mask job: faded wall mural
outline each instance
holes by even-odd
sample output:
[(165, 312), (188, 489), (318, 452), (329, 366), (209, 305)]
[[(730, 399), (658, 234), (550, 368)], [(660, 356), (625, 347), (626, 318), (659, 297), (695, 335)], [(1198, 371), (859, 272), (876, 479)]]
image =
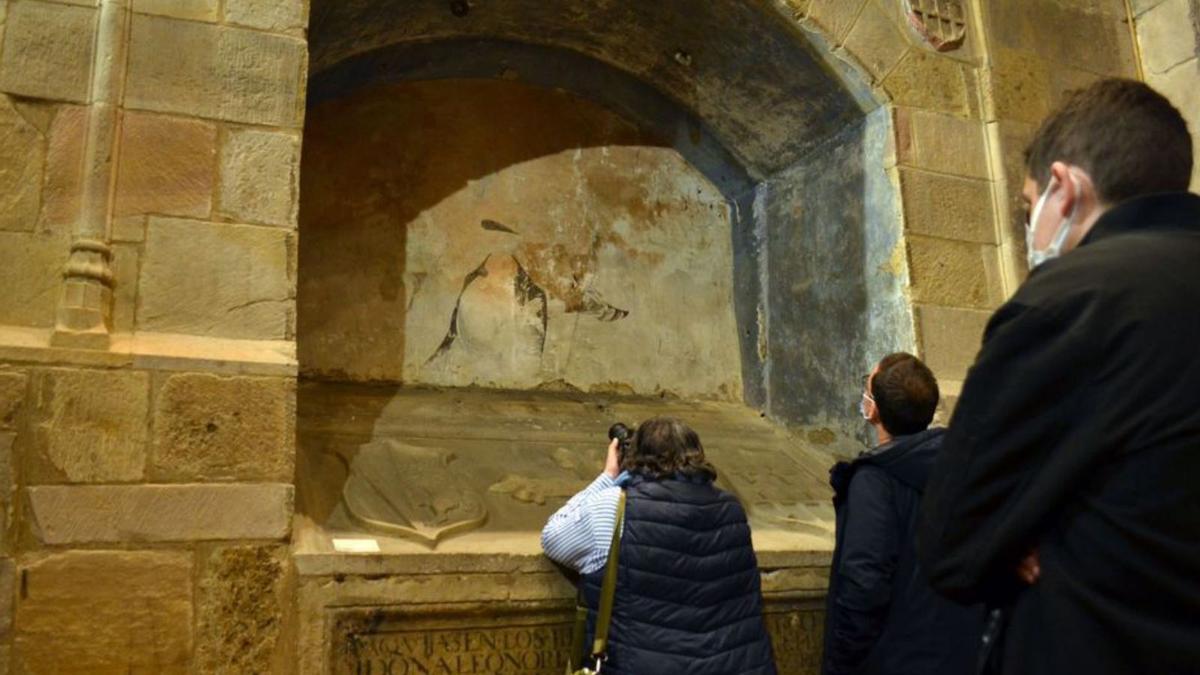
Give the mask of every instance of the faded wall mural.
[(736, 328), (733, 315), (730, 213), (724, 196), (676, 152), (602, 107), (564, 92), (509, 81), (441, 80), (386, 85), (320, 104), (308, 112), (302, 170), (298, 334), (301, 367), (307, 375), (327, 379), (509, 388), (566, 387), (584, 390), (740, 399), (742, 389)]

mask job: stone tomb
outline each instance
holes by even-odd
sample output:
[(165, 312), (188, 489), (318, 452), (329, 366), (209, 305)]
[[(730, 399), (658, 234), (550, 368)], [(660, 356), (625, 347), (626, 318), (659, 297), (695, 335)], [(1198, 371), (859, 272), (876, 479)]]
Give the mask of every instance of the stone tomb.
[(681, 417), (697, 428), (726, 488), (737, 494), (749, 512), (781, 672), (816, 673), (833, 525), (826, 471), (836, 452), (854, 452), (864, 425), (854, 414), (858, 380), (878, 355), (915, 344), (894, 185), (887, 171), (895, 157), (891, 113), (839, 59), (829, 60), (770, 3), (704, 2), (677, 13), (668, 2), (558, 4), (516, 0), (476, 7), (380, 0), (313, 1), (299, 197), (295, 333), (299, 371), (294, 541), (301, 673), (559, 673), (575, 595), (571, 578), (542, 557), (538, 533), (553, 511), (600, 472), (609, 425), (663, 414)]
[[(312, 382), (301, 385), (299, 496), (295, 553), (300, 580), (302, 666), (309, 672), (366, 673), (559, 673), (569, 638), (574, 597), (570, 578), (540, 555), (539, 531), (552, 512), (599, 473), (606, 447), (605, 430), (612, 421), (635, 422), (653, 415), (677, 415), (694, 424), (720, 474), (719, 485), (737, 494), (747, 508), (763, 572), (768, 616), (783, 673), (815, 672), (820, 646), (821, 600), (833, 530), (833, 515), (824, 479), (827, 457), (742, 405), (719, 402), (686, 402), (647, 397), (453, 389), (443, 390)], [(337, 549), (347, 541), (377, 548), (377, 552), (349, 553)]]

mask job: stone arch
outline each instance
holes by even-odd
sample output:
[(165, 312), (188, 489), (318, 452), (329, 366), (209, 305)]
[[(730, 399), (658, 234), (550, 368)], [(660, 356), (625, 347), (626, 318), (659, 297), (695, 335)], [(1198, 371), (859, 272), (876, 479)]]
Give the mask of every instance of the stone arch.
[[(388, 82), (466, 78), (513, 80), (568, 91), (596, 102), (662, 137), (721, 190), (730, 206), (733, 247), (734, 300), (742, 374), (741, 400), (788, 424), (830, 429), (845, 437), (857, 433), (844, 391), (880, 352), (913, 348), (912, 313), (904, 293), (907, 277), (894, 179), (888, 176), (892, 118), (885, 90), (872, 84), (872, 75), (848, 56), (822, 23), (795, 20), (788, 4), (740, 0), (688, 4), (687, 11), (673, 3), (596, 2), (585, 6), (551, 6), (522, 0), (500, 3), (314, 2), (310, 23), (310, 107)], [(302, 369), (305, 361), (303, 252), (302, 248), (299, 340)]]

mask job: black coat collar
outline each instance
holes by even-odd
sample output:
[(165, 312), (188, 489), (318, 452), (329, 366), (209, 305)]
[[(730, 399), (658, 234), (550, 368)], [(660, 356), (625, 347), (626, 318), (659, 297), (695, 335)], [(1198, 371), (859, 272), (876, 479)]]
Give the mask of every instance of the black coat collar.
[(1200, 233), (1200, 196), (1187, 192), (1175, 192), (1141, 196), (1117, 204), (1099, 218), (1079, 245), (1086, 245), (1115, 235), (1139, 231), (1188, 230)]

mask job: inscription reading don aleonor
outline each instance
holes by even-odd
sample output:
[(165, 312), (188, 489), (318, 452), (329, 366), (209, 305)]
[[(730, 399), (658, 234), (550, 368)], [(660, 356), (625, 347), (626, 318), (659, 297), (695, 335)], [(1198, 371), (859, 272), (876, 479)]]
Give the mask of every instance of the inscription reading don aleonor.
[(476, 625), (441, 628), (416, 627), (406, 630), (398, 626), (378, 627), (367, 632), (344, 635), (344, 652), (337, 672), (365, 675), (559, 675), (564, 671), (571, 640), (571, 624), (559, 618), (541, 620), (488, 626), (486, 619)]

